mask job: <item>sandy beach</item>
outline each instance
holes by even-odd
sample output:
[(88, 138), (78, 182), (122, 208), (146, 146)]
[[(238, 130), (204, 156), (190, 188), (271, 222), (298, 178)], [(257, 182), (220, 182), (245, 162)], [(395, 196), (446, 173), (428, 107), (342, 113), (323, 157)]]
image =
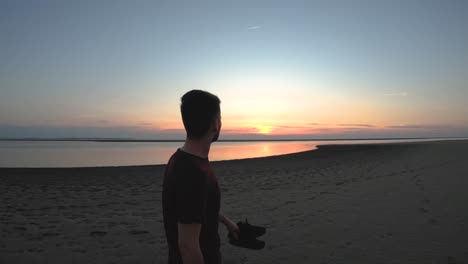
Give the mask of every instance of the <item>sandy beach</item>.
[[(321, 146), (317, 150), (273, 157), (214, 162), (213, 166), (219, 180), (222, 191), (222, 212), (236, 222), (247, 217), (251, 223), (267, 226), (267, 232), (262, 238), (267, 244), (261, 252), (234, 247), (227, 243), (226, 230), (220, 226), (224, 264), (244, 263), (468, 263), (468, 141), (441, 141), (435, 142), (371, 145)], [(166, 263), (166, 243), (162, 221), (161, 190), (164, 166), (34, 169), (0, 169), (0, 263)]]

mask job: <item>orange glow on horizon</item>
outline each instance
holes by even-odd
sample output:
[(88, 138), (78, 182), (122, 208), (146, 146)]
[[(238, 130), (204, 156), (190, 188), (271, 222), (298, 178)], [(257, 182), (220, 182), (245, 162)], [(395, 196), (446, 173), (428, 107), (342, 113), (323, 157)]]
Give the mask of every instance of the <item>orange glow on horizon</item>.
[(273, 128), (270, 126), (258, 126), (257, 129), (258, 133), (261, 134), (269, 134), (271, 133)]
[[(228, 114), (223, 115), (223, 126), (221, 132), (226, 138), (230, 138), (230, 135), (235, 138), (241, 135), (250, 136), (278, 137), (299, 136), (317, 136), (334, 134), (337, 135), (358, 135), (358, 133), (371, 133), (375, 134), (390, 133), (394, 131), (427, 131), (441, 127), (443, 125), (433, 125), (426, 123), (413, 125), (409, 122), (375, 122), (377, 118), (373, 118), (364, 115), (360, 118), (339, 118), (332, 116), (328, 118), (304, 117), (296, 115), (289, 119), (284, 116), (272, 116), (233, 114)], [(86, 125), (90, 126), (109, 127), (121, 127), (154, 133), (156, 138), (159, 133), (180, 135), (185, 133), (183, 124), (181, 118), (175, 114), (162, 115), (146, 114), (135, 117), (113, 118), (105, 119), (101, 117), (93, 116), (80, 116), (78, 120), (74, 120), (74, 126)], [(368, 113), (365, 111), (357, 111), (363, 113)]]

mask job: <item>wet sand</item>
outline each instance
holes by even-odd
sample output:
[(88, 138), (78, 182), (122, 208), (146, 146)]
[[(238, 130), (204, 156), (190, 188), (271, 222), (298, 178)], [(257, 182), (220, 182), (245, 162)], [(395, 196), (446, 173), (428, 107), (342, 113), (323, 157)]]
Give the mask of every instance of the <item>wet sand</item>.
[[(215, 162), (213, 166), (218, 177), (222, 191), (222, 212), (235, 221), (248, 217), (251, 223), (267, 226), (268, 231), (261, 239), (267, 242), (264, 250), (256, 251), (233, 247), (227, 241), (224, 227), (220, 226), (224, 264), (240, 263), (468, 263), (468, 141), (441, 141), (437, 142), (341, 146), (324, 146), (314, 151), (264, 158)], [(167, 248), (162, 224), (161, 193), (163, 166), (36, 169), (0, 169), (0, 263), (166, 263)]]

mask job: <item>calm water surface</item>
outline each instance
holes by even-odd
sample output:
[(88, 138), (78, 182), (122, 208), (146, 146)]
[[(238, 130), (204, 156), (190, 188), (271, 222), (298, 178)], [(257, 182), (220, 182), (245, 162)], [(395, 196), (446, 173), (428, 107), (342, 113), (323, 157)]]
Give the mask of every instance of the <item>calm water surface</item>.
[[(165, 164), (174, 151), (184, 144), (180, 142), (103, 142), (81, 141), (0, 141), (0, 167), (72, 167), (105, 166), (141, 165), (158, 164)], [(212, 145), (210, 156), (210, 161), (270, 156), (304, 151), (316, 149), (316, 145), (331, 144), (350, 144), (373, 143), (428, 141), (428, 139), (420, 140), (410, 140), (361, 140), (309, 141), (269, 142), (217, 142)]]

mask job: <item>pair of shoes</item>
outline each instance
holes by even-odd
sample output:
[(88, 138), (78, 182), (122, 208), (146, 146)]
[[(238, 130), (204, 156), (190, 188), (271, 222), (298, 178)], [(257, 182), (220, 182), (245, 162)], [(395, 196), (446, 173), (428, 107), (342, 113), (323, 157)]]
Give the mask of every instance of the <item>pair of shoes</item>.
[(266, 232), (266, 228), (249, 224), (247, 219), (245, 219), (245, 222), (241, 222), (241, 221), (237, 223), (238, 226), (241, 234), (243, 234), (248, 237), (256, 237), (254, 238), (264, 235)]
[(238, 235), (239, 239), (236, 239), (232, 233), (228, 233), (229, 243), (235, 246), (256, 250), (264, 249), (265, 245), (265, 242), (257, 239), (257, 237), (264, 235), (266, 231), (266, 228), (249, 224), (246, 218), (245, 222), (241, 222), (241, 221), (237, 223), (240, 231)]

